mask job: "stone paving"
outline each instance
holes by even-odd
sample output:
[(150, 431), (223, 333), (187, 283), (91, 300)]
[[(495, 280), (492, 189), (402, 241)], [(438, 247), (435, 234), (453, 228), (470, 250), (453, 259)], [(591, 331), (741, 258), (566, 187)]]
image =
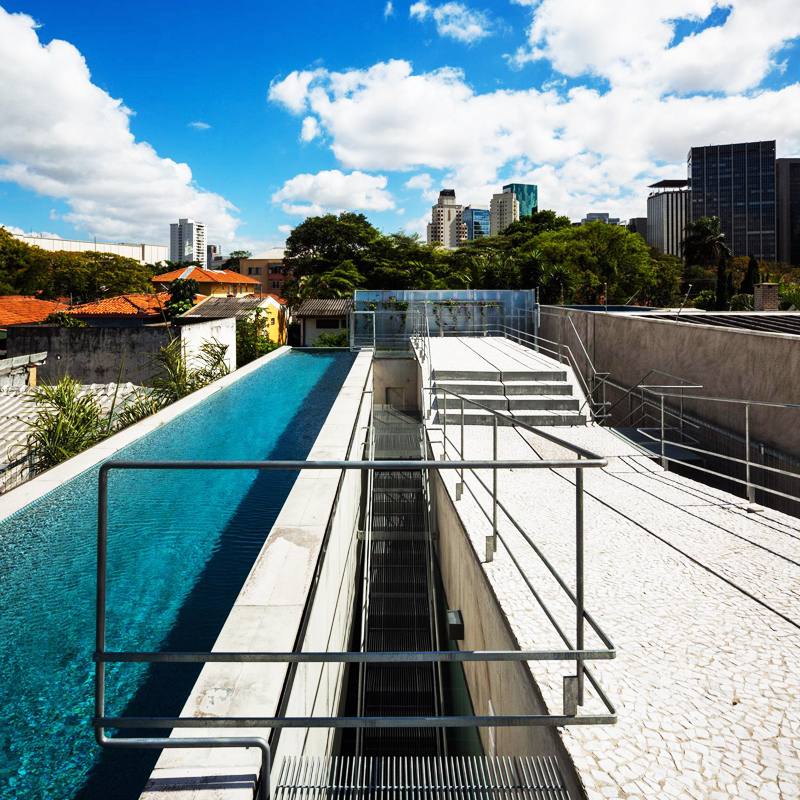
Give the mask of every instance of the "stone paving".
[[(747, 513), (746, 501), (666, 471), (607, 429), (593, 426), (547, 430), (610, 458), (608, 468), (585, 471), (586, 607), (614, 642), (619, 657), (591, 667), (619, 713), (617, 726), (566, 727), (560, 734), (591, 800), (606, 798), (800, 799), (800, 521), (777, 511)], [(562, 645), (510, 559), (511, 552), (571, 637), (574, 633), (574, 606), (504, 514), (500, 514), (500, 543), (494, 561), (483, 566), (521, 646), (535, 648)], [(574, 470), (511, 470), (500, 473), (500, 500), (561, 573), (574, 586)], [(477, 478), (490, 485), (489, 475), (467, 474), (465, 496), (455, 503), (479, 558), (483, 557), (490, 497)], [(566, 450), (532, 433), (500, 428), (500, 458), (564, 457)], [(551, 712), (561, 713), (564, 664), (539, 662), (529, 664)], [(468, 458), (491, 456), (491, 430), (471, 427), (465, 434)], [(582, 713), (603, 712), (602, 704), (590, 688)], [(441, 453), (441, 428), (428, 426), (436, 456)], [(454, 498), (456, 473), (444, 472), (445, 483)], [(600, 646), (591, 634), (586, 647)], [(459, 441), (456, 431), (447, 431), (453, 442)], [(458, 457), (451, 445), (448, 457)]]

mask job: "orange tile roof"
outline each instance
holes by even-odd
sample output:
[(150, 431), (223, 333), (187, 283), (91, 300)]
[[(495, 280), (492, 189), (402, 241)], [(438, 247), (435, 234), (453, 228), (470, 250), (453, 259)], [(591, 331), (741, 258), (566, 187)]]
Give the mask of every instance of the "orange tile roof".
[(20, 296), (10, 295), (8, 296), (0, 296), (0, 328), (4, 328), (10, 325), (42, 322), (52, 313), (67, 309), (67, 304), (57, 301), (42, 300), (32, 296)]
[(240, 284), (260, 284), (258, 280), (250, 277), (241, 275), (230, 270), (209, 270), (194, 266), (174, 270), (155, 276), (151, 279), (153, 283), (162, 284), (167, 284), (179, 279), (191, 279), (201, 283)]
[(106, 298), (72, 307), (66, 313), (77, 316), (104, 317), (156, 316), (161, 314), (161, 310), (169, 300), (170, 296), (168, 292), (161, 292), (157, 294), (140, 293), (136, 294), (129, 294)]
[(287, 301), (279, 295), (273, 292), (267, 292), (262, 295), (264, 297), (270, 297), (282, 305), (286, 305)]

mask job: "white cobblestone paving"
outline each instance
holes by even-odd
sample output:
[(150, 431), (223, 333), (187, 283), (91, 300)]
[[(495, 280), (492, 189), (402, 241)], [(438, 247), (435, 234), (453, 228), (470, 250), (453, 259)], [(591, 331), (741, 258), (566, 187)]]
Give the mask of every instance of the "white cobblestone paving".
[[(566, 727), (561, 735), (591, 799), (610, 798), (757, 798), (800, 799), (800, 521), (775, 511), (747, 514), (743, 500), (668, 472), (604, 428), (547, 429), (610, 458), (608, 469), (586, 471), (586, 607), (614, 642), (619, 657), (591, 668), (619, 711), (617, 726)], [(493, 562), (483, 567), (519, 641), (526, 648), (562, 645), (511, 561), (509, 549), (572, 639), (574, 635), (574, 608), (518, 531), (500, 514), (501, 544)], [(574, 471), (502, 471), (499, 498), (573, 587), (574, 564)], [(489, 509), (488, 495), (472, 474), (466, 476), (468, 490), (456, 505), (480, 559), (490, 525), (483, 510)], [(532, 434), (499, 429), (501, 458), (530, 458), (528, 438), (542, 458), (564, 456), (564, 450)], [(568, 665), (536, 661), (530, 666), (552, 713), (561, 712), (562, 676), (570, 671)], [(466, 442), (467, 457), (490, 456), (491, 429), (469, 427)], [(582, 713), (602, 712), (600, 701), (590, 690)], [(446, 472), (443, 477), (453, 496), (456, 474)], [(600, 645), (596, 636), (587, 634), (587, 648)], [(442, 431), (431, 427), (431, 440), (438, 443)]]

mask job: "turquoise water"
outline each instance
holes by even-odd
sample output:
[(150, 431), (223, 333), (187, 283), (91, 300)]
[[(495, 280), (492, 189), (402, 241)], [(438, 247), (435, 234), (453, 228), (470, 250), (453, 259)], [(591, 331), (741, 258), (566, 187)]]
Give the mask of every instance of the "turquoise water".
[[(97, 471), (94, 467), (0, 524), (0, 798), (137, 798), (157, 754), (101, 750), (94, 742), (90, 721), (93, 711), (93, 653), (95, 591)], [(109, 483), (109, 546), (108, 649), (209, 649), (295, 479), (296, 473), (223, 471), (160, 471), (111, 472)], [(116, 454), (115, 458), (134, 460), (201, 459), (289, 459), (306, 457), (353, 360), (348, 353), (316, 354), (293, 352), (282, 356)], [(199, 669), (188, 665), (110, 665), (107, 670), (108, 714), (178, 714)]]

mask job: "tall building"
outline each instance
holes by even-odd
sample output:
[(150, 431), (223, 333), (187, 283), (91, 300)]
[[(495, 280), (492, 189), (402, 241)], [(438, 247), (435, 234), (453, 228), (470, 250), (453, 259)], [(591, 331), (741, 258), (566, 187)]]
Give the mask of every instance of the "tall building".
[(511, 191), (504, 191), (493, 195), (490, 204), (490, 235), (494, 236), (498, 234), (511, 224), (520, 220), (520, 207), (519, 202), (515, 194)]
[(463, 220), (466, 226), (466, 235), (468, 240), (473, 240), (486, 237), (490, 235), (490, 213), (488, 209), (474, 208), (470, 206), (465, 206), (463, 213)]
[(585, 217), (581, 220), (581, 224), (587, 224), (593, 222), (600, 222), (605, 224), (616, 225), (620, 225), (620, 218), (611, 218), (608, 212), (588, 212)]
[(207, 263), (206, 236), (204, 223), (181, 217), (177, 223), (170, 224), (170, 260), (176, 262), (197, 262), (201, 267), (205, 267)]
[(768, 141), (692, 147), (688, 155), (688, 177), (691, 194), (690, 217), (692, 222), (704, 216), (715, 216), (720, 218), (722, 230), (734, 256), (749, 256), (774, 261), (776, 257), (776, 195), (775, 191), (776, 157), (776, 141)]
[(688, 189), (688, 181), (680, 179), (666, 179), (648, 186), (652, 190), (647, 200), (647, 243), (661, 252), (682, 258), (682, 243), (685, 236), (685, 230), (689, 217), (690, 193)]
[(647, 217), (636, 217), (629, 219), (627, 227), (630, 232), (637, 233), (644, 239), (647, 240)]
[(530, 216), (538, 210), (538, 186), (529, 184), (513, 183), (502, 186), (503, 192), (513, 192), (519, 203), (519, 212), (520, 218)]
[(439, 194), (437, 204), (432, 207), (432, 220), (427, 227), (427, 243), (432, 244), (438, 244), (450, 249), (457, 247), (467, 239), (467, 231), (463, 219), (463, 210), (461, 205), (457, 204), (455, 190), (451, 189), (442, 189)]
[(784, 158), (776, 160), (777, 224), (777, 260), (784, 263), (800, 266), (800, 158)]
[(206, 247), (206, 267), (209, 269), (215, 269), (220, 267), (226, 260), (221, 251), (219, 245), (215, 244), (208, 244)]

